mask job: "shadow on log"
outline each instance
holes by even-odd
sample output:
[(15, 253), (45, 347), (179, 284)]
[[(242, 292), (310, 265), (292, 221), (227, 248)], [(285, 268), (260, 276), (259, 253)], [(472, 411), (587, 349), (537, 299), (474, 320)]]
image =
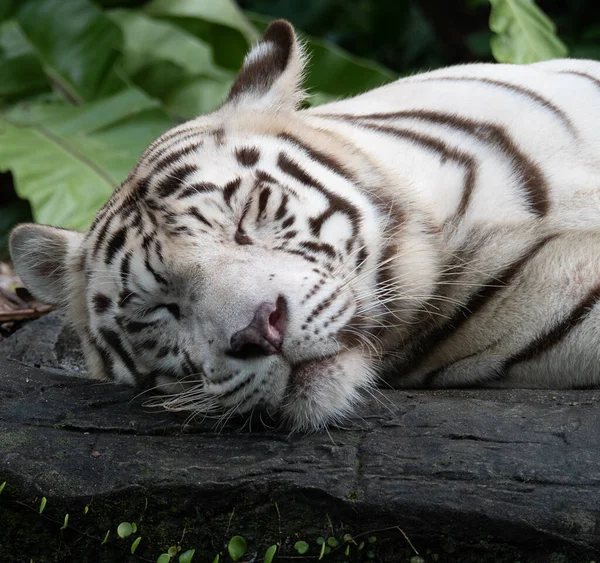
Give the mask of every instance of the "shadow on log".
[[(305, 539), (310, 547), (306, 555), (316, 559), (322, 550), (316, 539), (334, 537), (340, 542), (323, 561), (410, 561), (417, 550), (424, 561), (532, 561), (590, 562), (600, 550), (600, 391), (388, 391), (366, 402), (345, 428), (308, 436), (292, 435), (228, 425), (217, 434), (212, 421), (195, 421), (184, 427), (186, 416), (145, 409), (131, 388), (87, 381), (0, 358), (0, 483), (7, 482), (0, 496), (0, 548), (13, 561), (59, 561), (96, 562), (154, 561), (172, 545), (197, 549), (193, 561), (213, 561), (232, 535), (242, 535), (249, 545), (244, 561), (262, 562), (267, 546), (279, 544), (278, 562), (297, 555), (293, 543)], [(115, 529), (123, 521), (137, 523), (137, 533), (119, 540)], [(134, 555), (130, 553), (133, 539), (143, 537)], [(7, 345), (16, 335), (0, 346), (0, 354), (9, 354)], [(48, 499), (43, 514), (38, 514), (42, 497)], [(350, 534), (356, 542), (344, 543), (344, 534)], [(66, 513), (69, 517), (67, 527), (61, 531)], [(100, 545), (109, 529), (109, 541)]]

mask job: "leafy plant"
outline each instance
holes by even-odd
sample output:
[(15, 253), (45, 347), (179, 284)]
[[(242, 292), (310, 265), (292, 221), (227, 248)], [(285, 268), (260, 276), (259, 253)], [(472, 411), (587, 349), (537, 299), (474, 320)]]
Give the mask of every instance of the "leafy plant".
[(492, 52), (496, 60), (500, 62), (517, 63), (531, 63), (556, 58), (565, 57), (568, 52), (566, 46), (556, 35), (556, 26), (532, 0), (490, 0), (492, 7), (489, 23), (491, 30), (496, 34), (491, 39)]
[(247, 549), (247, 545), (245, 539), (240, 536), (235, 536), (230, 539), (227, 548), (229, 555), (233, 561), (238, 561), (245, 553)]

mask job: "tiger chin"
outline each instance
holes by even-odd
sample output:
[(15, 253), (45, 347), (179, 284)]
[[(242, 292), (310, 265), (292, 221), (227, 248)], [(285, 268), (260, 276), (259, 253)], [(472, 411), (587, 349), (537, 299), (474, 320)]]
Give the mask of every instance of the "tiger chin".
[(305, 95), (301, 87), (306, 57), (290, 23), (277, 19), (250, 52), (221, 108), (171, 129), (151, 144), (85, 234), (31, 223), (15, 227), (9, 244), (18, 273), (36, 298), (65, 308), (83, 343), (90, 377), (161, 389), (165, 408), (226, 416), (266, 410), (281, 416), (292, 429), (306, 431), (341, 422), (383, 375), (395, 386), (436, 386), (591, 387), (599, 383), (600, 288), (600, 65), (589, 61), (555, 61), (524, 66), (479, 64), (453, 67), (407, 78), (353, 98), (310, 109), (299, 109)]

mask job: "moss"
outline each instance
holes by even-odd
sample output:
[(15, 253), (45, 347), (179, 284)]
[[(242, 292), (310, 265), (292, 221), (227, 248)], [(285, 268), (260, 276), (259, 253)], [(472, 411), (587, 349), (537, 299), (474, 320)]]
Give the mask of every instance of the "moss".
[(30, 431), (24, 429), (14, 430), (15, 431), (6, 430), (0, 433), (0, 451), (12, 452), (20, 448), (22, 445), (30, 443), (32, 439)]

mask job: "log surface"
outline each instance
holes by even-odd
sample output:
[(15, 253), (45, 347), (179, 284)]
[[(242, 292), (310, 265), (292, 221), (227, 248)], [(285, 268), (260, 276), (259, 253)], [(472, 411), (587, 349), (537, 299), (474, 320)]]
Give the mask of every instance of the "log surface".
[[(228, 424), (218, 433), (212, 421), (194, 421), (185, 427), (185, 415), (149, 410), (129, 387), (87, 381), (3, 358), (0, 362), (0, 483), (7, 480), (8, 488), (0, 498), (0, 546), (10, 548), (12, 535), (2, 538), (3, 530), (15, 530), (2, 507), (19, 519), (44, 495), (50, 505), (68, 510), (90, 504), (111, 524), (126, 519), (127, 506), (118, 514), (109, 514), (117, 499), (128, 499), (133, 514), (158, 536), (158, 524), (176, 529), (184, 519), (208, 517), (211, 525), (199, 530), (195, 540), (221, 545), (215, 538), (227, 524), (269, 542), (267, 529), (277, 528), (279, 539), (322, 533), (323, 526), (355, 532), (398, 526), (416, 545), (444, 552), (439, 561), (457, 561), (486, 542), (528, 561), (527, 554), (558, 551), (586, 558), (600, 549), (600, 391), (491, 390), (387, 391), (366, 402), (344, 428), (311, 435), (295, 435)], [(383, 551), (377, 557), (383, 561), (401, 561)], [(397, 531), (393, 544), (409, 547)], [(111, 561), (92, 555), (79, 561)], [(156, 560), (156, 553), (148, 546), (147, 560)]]

